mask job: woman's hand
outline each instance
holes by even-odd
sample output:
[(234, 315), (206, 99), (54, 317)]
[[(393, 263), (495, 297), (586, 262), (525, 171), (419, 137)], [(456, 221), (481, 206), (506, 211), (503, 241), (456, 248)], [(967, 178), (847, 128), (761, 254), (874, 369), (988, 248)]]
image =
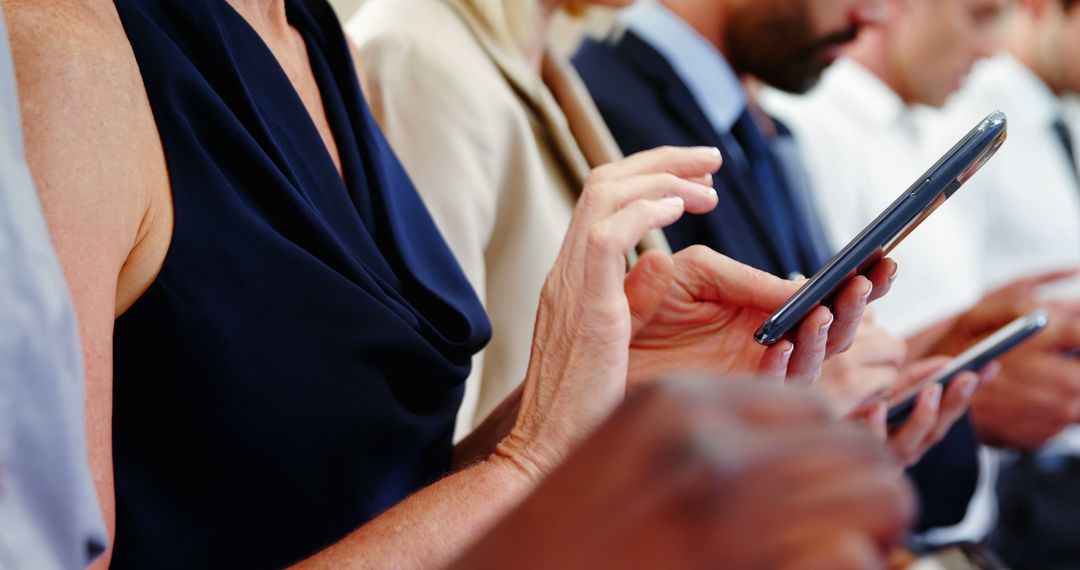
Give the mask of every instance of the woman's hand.
[(626, 390), (628, 354), (632, 328), (631, 308), (623, 285), (627, 278), (625, 252), (631, 251), (646, 232), (672, 224), (686, 211), (705, 214), (717, 205), (710, 175), (720, 167), (722, 157), (715, 148), (663, 148), (638, 154), (594, 170), (584, 188), (559, 255), (541, 293), (532, 351), (515, 426), (495, 451), (537, 479), (561, 461), (567, 453), (622, 401)]
[(751, 374), (799, 385), (811, 385), (820, 375), (824, 359), (847, 349), (853, 341), (867, 303), (888, 293), (897, 265), (888, 258), (879, 263), (867, 277), (856, 276), (847, 283), (835, 299), (831, 308), (817, 307), (799, 326), (794, 343), (785, 339), (767, 348), (754, 342), (753, 334), (761, 324), (797, 290), (800, 284), (784, 280), (746, 266), (702, 246), (694, 246), (677, 253), (673, 259), (654, 252), (644, 255), (627, 279), (626, 288), (635, 317), (630, 370), (631, 381), (635, 383), (665, 374), (690, 370), (721, 374)]

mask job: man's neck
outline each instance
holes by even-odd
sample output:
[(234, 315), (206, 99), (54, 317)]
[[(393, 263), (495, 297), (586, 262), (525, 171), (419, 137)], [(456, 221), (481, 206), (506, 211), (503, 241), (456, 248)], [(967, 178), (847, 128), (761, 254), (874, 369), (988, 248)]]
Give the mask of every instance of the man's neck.
[(674, 14), (689, 25), (716, 48), (725, 58), (729, 57), (725, 53), (725, 39), (723, 34), (725, 17), (722, 2), (701, 2), (689, 0), (661, 0), (662, 4)]
[(863, 67), (876, 77), (907, 104), (911, 105), (910, 98), (906, 95), (899, 76), (899, 72), (896, 65), (888, 55), (887, 37), (880, 30), (866, 29), (849, 49), (846, 56)]
[(1054, 61), (1048, 46), (1056, 40), (1052, 33), (1048, 36), (1045, 32), (1038, 30), (1032, 20), (1018, 15), (1010, 25), (1006, 40), (1007, 49), (1011, 54), (1046, 85), (1056, 95), (1061, 96), (1065, 91), (1060, 76), (1056, 70), (1060, 69), (1060, 62)]

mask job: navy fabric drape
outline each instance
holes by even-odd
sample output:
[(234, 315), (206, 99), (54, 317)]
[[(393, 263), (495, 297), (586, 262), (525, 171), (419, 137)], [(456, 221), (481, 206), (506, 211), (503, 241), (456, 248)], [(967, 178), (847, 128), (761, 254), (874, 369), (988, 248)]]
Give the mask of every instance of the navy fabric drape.
[(483, 309), (367, 109), (340, 24), (325, 0), (288, 0), (288, 19), (304, 39), (344, 168), (340, 175), (298, 94), (263, 40), (224, 0), (114, 0), (137, 58), (166, 154), (175, 212), (175, 229), (164, 267), (150, 289), (116, 322), (113, 438), (118, 510), (114, 567), (281, 567), (329, 545), (445, 472), (450, 464), (452, 427), (472, 357), (490, 338), (490, 326)]

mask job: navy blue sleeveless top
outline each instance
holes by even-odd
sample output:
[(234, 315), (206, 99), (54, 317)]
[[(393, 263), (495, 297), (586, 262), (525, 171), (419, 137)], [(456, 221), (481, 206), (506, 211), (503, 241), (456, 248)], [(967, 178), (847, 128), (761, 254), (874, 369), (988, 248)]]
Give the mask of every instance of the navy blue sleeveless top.
[(298, 94), (264, 42), (224, 0), (114, 0), (140, 68), (166, 155), (175, 213), (175, 229), (163, 269), (148, 291), (115, 323), (113, 440), (117, 509), (114, 566), (147, 568), (280, 567), (328, 546), (448, 470), (451, 458), (451, 433), (472, 357), (488, 340), (491, 328), (481, 305), (367, 109), (340, 24), (325, 0), (287, 0), (289, 22), (303, 36), (343, 164), (341, 177)]

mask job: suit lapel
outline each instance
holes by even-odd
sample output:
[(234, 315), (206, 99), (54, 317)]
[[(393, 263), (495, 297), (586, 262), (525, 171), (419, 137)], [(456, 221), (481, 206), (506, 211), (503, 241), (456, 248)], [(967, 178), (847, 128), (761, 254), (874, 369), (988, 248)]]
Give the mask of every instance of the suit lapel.
[(725, 164), (717, 175), (723, 187), (729, 191), (757, 235), (762, 248), (766, 250), (776, 263), (780, 264), (781, 257), (771, 239), (768, 220), (753, 192), (753, 186), (744, 179), (740, 168), (733, 164), (732, 157), (741, 156), (741, 152), (730, 148), (712, 126), (696, 99), (663, 56), (631, 31), (625, 31), (614, 47), (624, 61), (634, 67), (662, 93), (666, 103), (665, 108), (694, 139), (704, 141), (720, 149), (725, 159)]
[[(476, 39), (499, 69), (523, 103), (551, 136), (545, 139), (561, 156), (561, 164), (570, 184), (575, 202), (592, 168), (621, 159), (622, 155), (579, 77), (566, 61), (549, 50), (545, 52), (541, 74), (535, 73), (519, 50), (494, 34), (478, 14), (459, 0), (448, 0), (470, 29)], [(670, 252), (670, 248), (661, 231), (655, 230), (647, 234), (638, 246), (638, 250), (657, 249)]]
[(590, 168), (570, 129), (567, 119), (554, 96), (545, 84), (541, 76), (532, 69), (518, 48), (497, 36), (474, 10), (460, 0), (447, 0), (449, 4), (458, 12), (474, 36), (514, 90), (524, 105), (552, 136), (547, 140), (557, 151), (562, 158), (563, 167), (572, 182), (571, 186), (579, 193)]

